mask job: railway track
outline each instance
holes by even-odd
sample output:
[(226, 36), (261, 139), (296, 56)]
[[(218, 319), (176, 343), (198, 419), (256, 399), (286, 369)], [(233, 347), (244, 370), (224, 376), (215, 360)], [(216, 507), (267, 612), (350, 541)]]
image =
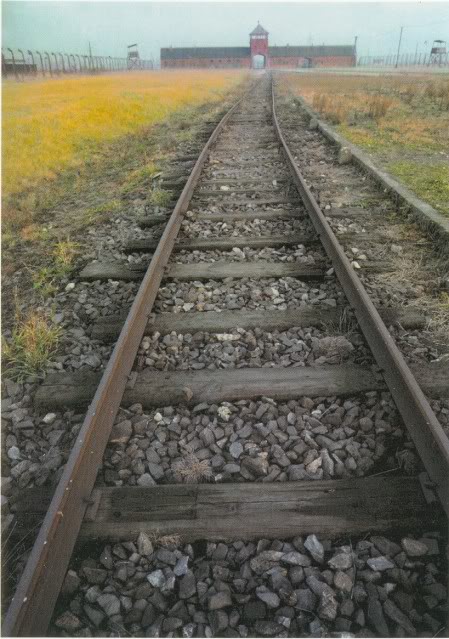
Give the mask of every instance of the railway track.
[[(426, 397), (448, 396), (448, 367), (409, 369), (385, 326), (398, 321), (404, 326), (417, 326), (423, 319), (404, 308), (375, 308), (297, 168), (277, 120), (271, 80), (266, 76), (224, 117), (202, 151), (168, 220), (150, 216), (142, 222), (149, 235), (128, 244), (131, 263), (88, 263), (79, 276), (86, 280), (142, 281), (129, 315), (110, 316), (91, 327), (95, 338), (117, 342), (104, 374), (50, 375), (34, 398), (38, 406), (54, 409), (90, 406), (56, 492), (29, 489), (16, 504), (16, 534), (23, 535), (43, 518), (43, 523), (3, 625), (4, 636), (45, 635), (77, 541), (140, 543), (133, 548), (144, 556), (146, 536), (180, 535), (184, 543), (258, 540), (257, 552), (274, 552), (255, 573), (260, 576), (277, 563), (309, 567), (312, 559), (322, 564), (325, 550), (313, 535), (347, 540), (365, 535), (442, 530), (449, 507), (448, 491), (449, 443)], [(356, 576), (353, 572), (351, 590), (326, 594), (311, 572), (306, 581), (320, 602), (316, 618), (333, 623), (342, 598), (354, 591)], [(410, 633), (410, 623), (392, 602), (383, 613), (369, 595), (368, 620), (374, 633), (385, 631), (385, 613), (393, 627)], [(412, 440), (421, 459), (415, 474), (393, 473), (386, 462), (391, 446), (410, 452)], [(216, 611), (232, 605), (229, 586), (221, 589), (216, 586), (206, 599), (213, 616), (210, 633), (230, 630)], [(267, 636), (289, 636), (289, 612), (286, 623), (259, 616), (254, 631)], [(412, 570), (414, 560), (433, 536), (417, 542), (403, 540), (404, 563)], [(158, 630), (151, 615), (152, 633), (184, 632), (183, 625), (160, 620)], [(71, 612), (55, 629), (79, 631)], [(259, 599), (270, 608), (276, 606), (259, 583)], [(149, 593), (160, 587), (158, 570), (151, 572)], [(389, 268), (375, 261), (362, 264), (369, 272)], [(248, 603), (240, 591), (232, 591), (235, 605)], [(99, 610), (88, 619), (102, 625), (105, 613)], [(281, 553), (278, 539), (297, 539)], [(130, 618), (137, 634), (142, 612)], [(296, 605), (291, 594), (282, 601), (291, 610)], [(183, 600), (200, 595), (192, 586)], [(347, 627), (363, 628), (360, 616)], [(375, 549), (369, 561), (388, 554)], [(186, 580), (188, 559), (179, 574)], [(442, 605), (437, 597), (435, 606), (441, 618)], [(406, 428), (397, 423), (396, 407)], [(160, 238), (157, 231), (160, 223), (166, 225)], [(217, 571), (216, 582), (228, 580)], [(169, 590), (166, 564), (164, 587)], [(209, 603), (223, 598), (224, 606)]]

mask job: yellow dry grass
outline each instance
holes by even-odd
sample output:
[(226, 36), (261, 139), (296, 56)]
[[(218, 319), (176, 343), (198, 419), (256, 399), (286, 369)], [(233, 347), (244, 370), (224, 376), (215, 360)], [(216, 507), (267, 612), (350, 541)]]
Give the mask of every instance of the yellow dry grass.
[(43, 80), (23, 83), (5, 82), (3, 86), (2, 122), (3, 144), (3, 193), (7, 195), (25, 190), (34, 185), (42, 178), (51, 178), (61, 169), (83, 161), (96, 143), (121, 136), (161, 120), (171, 112), (188, 105), (211, 100), (219, 100), (223, 92), (242, 79), (242, 71), (184, 71), (180, 72), (140, 72)]
[(447, 123), (449, 113), (449, 80), (445, 78), (434, 78), (426, 76), (375, 77), (313, 74), (309, 75), (291, 74), (283, 78), (284, 88), (289, 88), (294, 94), (301, 95), (316, 110), (336, 124), (347, 124), (352, 125), (369, 124), (370, 119), (377, 123), (377, 127), (388, 127), (394, 131), (396, 126), (400, 135), (411, 130), (410, 138), (420, 142), (421, 135), (427, 135), (424, 144), (428, 143), (429, 131), (437, 138), (437, 129), (441, 127), (442, 122)]

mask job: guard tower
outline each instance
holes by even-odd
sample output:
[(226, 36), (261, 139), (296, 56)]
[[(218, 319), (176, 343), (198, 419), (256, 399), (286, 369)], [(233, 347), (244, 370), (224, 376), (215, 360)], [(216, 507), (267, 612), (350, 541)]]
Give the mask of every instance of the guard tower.
[(251, 67), (254, 68), (268, 68), (268, 37), (269, 33), (258, 22), (257, 26), (250, 34)]
[(436, 65), (441, 66), (443, 61), (443, 56), (447, 55), (446, 41), (437, 39), (433, 43), (429, 61), (429, 65)]
[(137, 42), (136, 44), (128, 45), (127, 66), (128, 70), (140, 69), (141, 63), (139, 54), (137, 46)]

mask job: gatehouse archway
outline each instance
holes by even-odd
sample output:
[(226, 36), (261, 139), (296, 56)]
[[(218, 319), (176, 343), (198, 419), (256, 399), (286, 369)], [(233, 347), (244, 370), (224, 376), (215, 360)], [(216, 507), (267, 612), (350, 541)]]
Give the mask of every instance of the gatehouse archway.
[(265, 69), (266, 67), (266, 56), (262, 54), (257, 54), (252, 56), (252, 68), (255, 69)]

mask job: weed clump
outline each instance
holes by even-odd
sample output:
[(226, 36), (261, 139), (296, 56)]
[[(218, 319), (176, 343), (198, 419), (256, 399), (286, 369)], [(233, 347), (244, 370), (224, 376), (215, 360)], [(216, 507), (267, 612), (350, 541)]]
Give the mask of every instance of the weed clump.
[(153, 205), (161, 207), (168, 207), (172, 199), (172, 192), (157, 188), (152, 191), (150, 198), (150, 201)]
[(50, 267), (42, 267), (32, 275), (33, 288), (44, 298), (50, 297), (56, 293), (57, 289), (56, 284), (56, 280), (54, 272)]
[(442, 110), (449, 110), (449, 81), (445, 80), (436, 80), (428, 83), (425, 88), (424, 93), (436, 106)]
[(55, 259), (55, 263), (59, 273), (67, 274), (71, 269), (75, 257), (79, 250), (80, 246), (79, 244), (68, 239), (64, 240), (58, 241), (55, 246), (52, 253)]
[(341, 101), (337, 100), (334, 96), (330, 97), (329, 95), (322, 93), (318, 94), (314, 94), (312, 100), (312, 105), (315, 110), (324, 115), (334, 124), (342, 123), (345, 119), (346, 114), (344, 109), (342, 107)]
[(31, 242), (44, 241), (48, 239), (50, 235), (49, 229), (45, 226), (39, 225), (33, 223), (21, 229), (21, 239), (27, 242)]
[(30, 376), (40, 377), (45, 371), (52, 358), (57, 351), (60, 338), (62, 334), (62, 329), (51, 322), (47, 317), (42, 314), (34, 312), (23, 319), (17, 316), (16, 323), (9, 340), (4, 339), (2, 343), (2, 355), (7, 375), (13, 379), (20, 381)]
[(186, 483), (199, 483), (204, 480), (209, 480), (212, 476), (212, 472), (208, 460), (199, 460), (195, 454), (189, 450), (186, 456), (174, 465), (175, 473), (180, 479)]
[(74, 260), (79, 250), (79, 244), (68, 239), (64, 240), (58, 241), (50, 253), (51, 263), (47, 266), (41, 268), (36, 272), (32, 274), (33, 288), (39, 292), (44, 297), (48, 297), (55, 293), (57, 289), (57, 282), (67, 276), (72, 269)]
[(386, 116), (387, 113), (393, 104), (393, 100), (387, 97), (383, 96), (372, 96), (368, 103), (368, 107), (367, 112), (370, 117), (377, 121)]
[(179, 534), (171, 534), (163, 535), (157, 530), (149, 534), (148, 536), (151, 542), (155, 547), (157, 546), (170, 549), (178, 547), (181, 543), (182, 539)]

